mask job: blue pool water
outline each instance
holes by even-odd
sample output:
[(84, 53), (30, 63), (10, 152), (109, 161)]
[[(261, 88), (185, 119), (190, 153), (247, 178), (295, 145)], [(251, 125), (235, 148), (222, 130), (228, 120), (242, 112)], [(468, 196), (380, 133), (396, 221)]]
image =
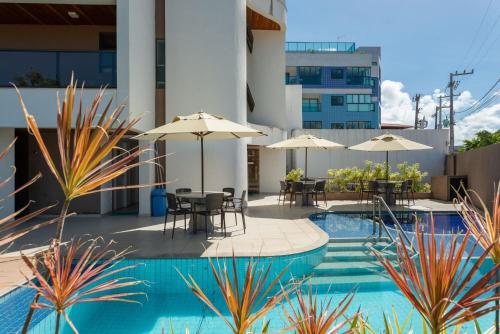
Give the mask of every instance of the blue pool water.
[[(133, 304), (113, 302), (92, 303), (75, 305), (68, 314), (82, 334), (93, 333), (125, 334), (162, 333), (163, 327), (168, 333), (171, 325), (176, 333), (184, 333), (186, 326), (192, 333), (219, 334), (229, 333), (225, 324), (209, 309), (194, 296), (179, 276), (176, 269), (186, 275), (191, 274), (218, 306), (223, 310), (224, 306), (217, 290), (207, 259), (129, 259), (119, 265), (141, 263), (145, 264), (122, 274), (148, 281), (148, 286), (136, 288), (147, 293), (147, 298), (139, 298), (140, 304)], [(352, 314), (360, 308), (371, 324), (378, 332), (382, 332), (383, 324), (382, 314), (394, 306), (400, 318), (404, 318), (413, 308), (395, 286), (385, 286), (374, 290), (358, 291), (347, 313)], [(335, 214), (329, 213), (314, 215), (310, 218), (331, 236), (337, 237), (358, 236), (365, 236), (372, 230), (372, 225), (366, 217), (359, 213)], [(310, 275), (314, 267), (321, 262), (326, 251), (325, 246), (316, 250), (295, 255), (261, 258), (258, 265), (262, 267), (272, 263), (272, 278), (286, 266), (291, 264), (284, 280), (301, 278)], [(22, 288), (0, 298), (0, 333), (15, 333), (22, 324), (27, 306), (33, 295), (31, 290)], [(40, 334), (54, 332), (54, 314), (46, 311), (37, 311), (35, 321), (30, 333)], [(278, 307), (265, 317), (271, 321), (271, 330), (276, 332), (287, 326)], [(450, 215), (436, 216), (436, 223), (450, 231), (459, 225), (457, 218)], [(337, 291), (332, 287), (327, 291), (318, 291), (319, 300), (333, 298), (334, 302), (341, 300), (345, 295), (346, 291)], [(412, 325), (415, 333), (421, 332), (421, 321), (418, 314), (414, 311)], [(237, 269), (242, 275), (249, 258), (237, 258)], [(493, 322), (493, 314), (481, 318), (481, 327), (487, 329)], [(62, 333), (73, 333), (67, 325), (63, 325)]]
[[(327, 232), (330, 237), (365, 237), (369, 235), (373, 232), (373, 224), (371, 218), (372, 212), (327, 212), (325, 213), (317, 213), (310, 216), (310, 218), (314, 223)], [(430, 233), (431, 221), (432, 216), (434, 219), (435, 230), (436, 234), (443, 234), (463, 233), (466, 229), (462, 219), (459, 214), (451, 212), (429, 213), (431, 212), (416, 211), (418, 212), (393, 212), (405, 231), (414, 232), (415, 228), (415, 219), (418, 219), (420, 228), (426, 233)], [(383, 214), (382, 217), (386, 225), (390, 228), (394, 228), (394, 224), (388, 214)]]

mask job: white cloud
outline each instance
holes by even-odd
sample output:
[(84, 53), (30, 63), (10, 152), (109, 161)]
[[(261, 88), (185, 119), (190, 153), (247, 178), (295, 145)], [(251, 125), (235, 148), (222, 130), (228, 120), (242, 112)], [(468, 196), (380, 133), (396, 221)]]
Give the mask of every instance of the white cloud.
[[(413, 125), (415, 114), (414, 106), (410, 94), (404, 91), (404, 84), (400, 82), (388, 80), (383, 80), (381, 87), (381, 94), (382, 122), (399, 123)], [(484, 129), (490, 131), (494, 131), (500, 128), (500, 103), (499, 103), (456, 121), (456, 143), (460, 145), (464, 139), (470, 138), (477, 132)], [(420, 100), (421, 111), (420, 118), (424, 116), (428, 123), (428, 128), (434, 128), (434, 118), (432, 117), (435, 112), (439, 97), (446, 94), (437, 88), (432, 95), (423, 95)], [(454, 108), (458, 112), (467, 108), (477, 102), (469, 91), (464, 91), (454, 101)], [(443, 109), (443, 117), (448, 114), (447, 109)], [(448, 105), (448, 102), (444, 102), (443, 105)]]
[(500, 129), (500, 102), (490, 107), (483, 109), (479, 112), (473, 113), (456, 122), (456, 126), (455, 130), (456, 134), (456, 143), (461, 144), (464, 139), (469, 139), (473, 137), (477, 132), (481, 130), (494, 131)]

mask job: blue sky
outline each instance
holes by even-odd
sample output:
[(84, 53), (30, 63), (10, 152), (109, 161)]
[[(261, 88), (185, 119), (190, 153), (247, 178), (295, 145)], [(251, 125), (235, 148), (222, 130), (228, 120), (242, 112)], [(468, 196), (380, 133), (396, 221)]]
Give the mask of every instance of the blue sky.
[[(400, 0), (351, 0), (347, 1), (323, 0), (287, 0), (288, 12), (287, 41), (354, 41), (359, 46), (382, 46), (382, 74), (384, 79), (402, 82), (409, 93), (431, 94), (434, 89), (441, 88), (445, 85), (450, 71), (460, 70), (470, 63), (475, 66), (475, 74), (463, 80), (460, 89), (470, 90), (474, 96), (484, 93), (500, 75), (500, 1), (492, 0), (490, 8), (475, 43), (466, 59), (464, 59), (490, 0), (422, 0), (418, 1)], [(495, 39), (497, 43), (489, 49)], [(496, 26), (491, 28), (497, 19)], [(481, 57), (487, 52), (487, 57)], [(478, 51), (483, 43), (482, 50)]]
[[(346, 0), (287, 0), (288, 13), (287, 28), (287, 41), (353, 41), (359, 46), (380, 46), (382, 50), (382, 102), (382, 121), (412, 124), (414, 115), (411, 98), (416, 92), (424, 95), (423, 104), (423, 113), (433, 126), (432, 114), (434, 113), (437, 99), (436, 89), (444, 89), (451, 71), (475, 68), (472, 76), (458, 78), (461, 82), (457, 92), (464, 92), (455, 104), (457, 112), (470, 106), (490, 88), (500, 76), (500, 1), (496, 0)], [(495, 130), (500, 128), (500, 100), (498, 103), (471, 115), (457, 113), (457, 121), (458, 142), (482, 129)]]

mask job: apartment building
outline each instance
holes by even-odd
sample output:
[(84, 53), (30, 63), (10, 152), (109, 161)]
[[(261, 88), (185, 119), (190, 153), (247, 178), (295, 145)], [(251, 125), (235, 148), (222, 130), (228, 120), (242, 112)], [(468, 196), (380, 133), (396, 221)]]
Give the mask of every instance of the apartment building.
[[(207, 142), (205, 146), (205, 189), (219, 190), (223, 186), (264, 192), (276, 190), (278, 180), (285, 173), (286, 157), (285, 152), (266, 149), (265, 145), (286, 138), (285, 129), (291, 126), (286, 113), (285, 56), (286, 4), (284, 0), (64, 0), (16, 1), (0, 0), (0, 147), (4, 147), (17, 136), (15, 150), (0, 164), (0, 178), (10, 175), (10, 166), (17, 165), (16, 181), (2, 191), (6, 193), (41, 170), (44, 177), (27, 191), (18, 194), (4, 203), (4, 210), (11, 211), (31, 199), (38, 201), (32, 208), (61, 200), (58, 188), (43, 161), (34, 140), (25, 130), (25, 122), (11, 82), (20, 87), (28, 109), (37, 119), (51, 150), (57, 150), (55, 133), (56, 119), (56, 93), (68, 85), (72, 71), (80, 82), (85, 82), (84, 102), (88, 103), (98, 88), (107, 84), (109, 97), (115, 96), (115, 102), (128, 99), (126, 118), (142, 115), (142, 119), (120, 146), (130, 148), (138, 144), (132, 136), (168, 122), (176, 115), (185, 115), (203, 111), (264, 130), (269, 136), (261, 138)], [(157, 145), (158, 153), (174, 153), (162, 161), (170, 188), (185, 187), (200, 188), (199, 145), (191, 142), (168, 142)], [(150, 189), (129, 189), (98, 194), (76, 200), (72, 209), (77, 212), (95, 214), (115, 213), (148, 214), (150, 210)], [(112, 185), (153, 182), (158, 175), (152, 167), (142, 167), (114, 181)], [(301, 90), (289, 89), (297, 102)]]
[(302, 85), (303, 90), (302, 99), (302, 107), (303, 129), (380, 129), (380, 93), (381, 71), (380, 64), (381, 52), (380, 47), (356, 47), (355, 43), (347, 42), (287, 42), (285, 47), (286, 51), (286, 75), (285, 80), (288, 85)]

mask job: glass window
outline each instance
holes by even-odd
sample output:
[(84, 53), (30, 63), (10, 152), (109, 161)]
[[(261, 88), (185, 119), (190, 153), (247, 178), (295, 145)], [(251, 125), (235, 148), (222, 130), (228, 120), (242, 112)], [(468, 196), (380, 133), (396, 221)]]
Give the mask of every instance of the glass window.
[(348, 67), (347, 69), (347, 73), (346, 78), (347, 84), (356, 85), (369, 85), (370, 83), (371, 71), (371, 67)]
[(344, 123), (331, 123), (331, 129), (344, 129)]
[(344, 96), (331, 96), (331, 105), (334, 106), (343, 106), (344, 104)]
[(322, 128), (322, 124), (321, 121), (304, 121), (303, 124), (303, 128), (306, 129), (320, 129)]
[(346, 124), (347, 129), (370, 129), (371, 127), (371, 122), (369, 121), (347, 121)]
[(371, 95), (367, 94), (350, 94), (346, 96), (347, 104), (347, 111), (354, 112), (366, 112), (373, 111), (375, 110), (375, 106), (372, 102)]
[(303, 98), (302, 101), (302, 111), (305, 112), (319, 112), (321, 111), (320, 102), (318, 98)]
[(302, 66), (298, 67), (299, 76), (301, 80), (301, 83), (305, 85), (317, 85), (321, 84), (321, 67), (317, 66)]
[(156, 42), (156, 84), (157, 88), (161, 88), (165, 87), (165, 41), (159, 38)]
[(333, 68), (331, 71), (331, 79), (343, 79), (344, 77), (344, 69), (340, 68)]

